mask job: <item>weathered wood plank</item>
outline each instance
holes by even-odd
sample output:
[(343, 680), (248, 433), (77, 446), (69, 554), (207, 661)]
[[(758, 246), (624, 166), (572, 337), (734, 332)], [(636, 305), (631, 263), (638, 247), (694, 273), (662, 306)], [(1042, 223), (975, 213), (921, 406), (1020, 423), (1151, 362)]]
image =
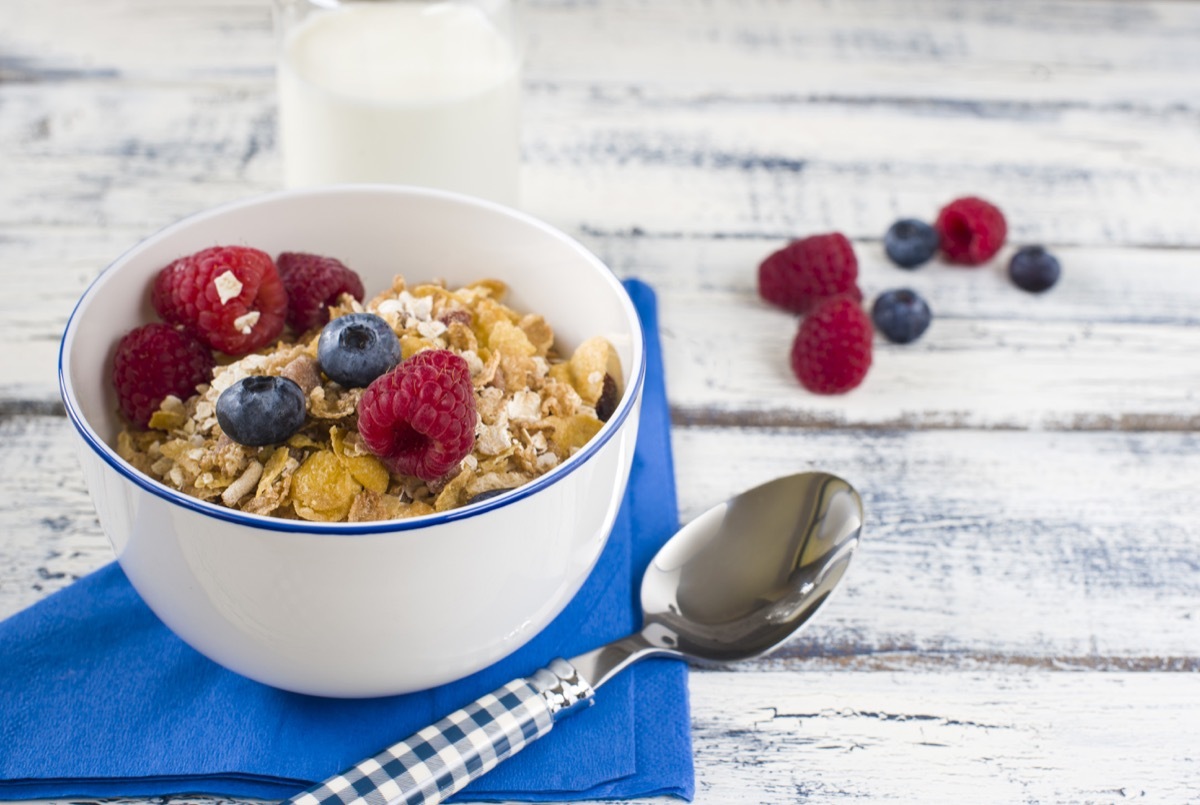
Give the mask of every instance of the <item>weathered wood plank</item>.
[[(1053, 247), (1063, 266), (1063, 277), (1053, 291), (1037, 295), (1022, 292), (1010, 283), (1005, 269), (1014, 244), (1010, 244), (995, 261), (977, 268), (964, 268), (933, 261), (914, 270), (899, 269), (885, 257), (880, 231), (875, 238), (853, 240), (859, 266), (860, 284), (868, 301), (886, 289), (909, 286), (925, 297), (938, 318), (1069, 323), (1154, 324), (1188, 326), (1200, 324), (1200, 283), (1196, 267), (1200, 262), (1200, 250)], [(700, 294), (731, 300), (757, 295), (757, 264), (767, 255), (784, 245), (788, 238), (667, 237), (632, 233), (604, 234), (583, 229), (576, 236), (621, 276), (636, 276), (652, 284), (661, 295)], [(819, 233), (822, 229), (800, 225), (788, 235), (795, 237)]]
[(849, 800), (919, 802), (1113, 802), (1130, 798), (1159, 802), (1191, 802), (1200, 788), (1200, 677), (1195, 674), (1085, 674), (965, 672), (936, 675), (826, 672), (822, 673), (693, 674), (690, 682), (699, 802), (735, 803), (830, 802)]
[(604, 232), (638, 230), (651, 234), (785, 237), (797, 231), (840, 230), (855, 238), (876, 237), (900, 215), (932, 218), (940, 206), (958, 195), (984, 195), (1006, 211), (1014, 239), (1066, 245), (1195, 245), (1194, 192), (1200, 181), (1200, 136), (1194, 115), (1139, 118), (1083, 110), (1004, 119), (963, 114), (932, 115), (910, 107), (860, 106), (781, 100), (686, 103), (640, 89), (626, 93), (574, 95), (564, 92), (530, 98), (525, 140), (527, 206), (544, 214)]
[[(1200, 24), (1194, 3), (958, 3), (951, 1), (893, 3), (877, 0), (834, 4), (758, 2), (707, 3), (700, 0), (675, 4), (646, 0), (617, 3), (552, 3), (533, 17), (538, 46), (533, 54), (555, 79), (594, 79), (594, 69), (601, 65), (607, 81), (647, 86), (670, 82), (706, 88), (728, 87), (739, 93), (758, 91), (841, 96), (1043, 100), (1052, 98), (1075, 103), (1120, 97), (1138, 103), (1171, 97), (1194, 103), (1195, 95), (1184, 76), (1165, 77), (1166, 86), (1155, 86), (1146, 73), (1174, 67), (1194, 70), (1198, 56), (1191, 45)], [(556, 11), (554, 28), (538, 17), (549, 18)], [(610, 58), (620, 44), (621, 59)], [(555, 43), (570, 43), (573, 53)]]
[(1200, 365), (1193, 359), (1200, 347), (1200, 328), (1134, 324), (1096, 324), (939, 318), (918, 342), (900, 347), (877, 337), (872, 368), (861, 386), (848, 394), (833, 397), (809, 394), (798, 385), (789, 366), (789, 350), (797, 328), (793, 317), (768, 309), (758, 298), (719, 298), (682, 292), (663, 297), (663, 334), (673, 412), (678, 421), (695, 424), (745, 424), (816, 427), (945, 428), (1195, 430), (1199, 425)]
[[(682, 428), (676, 434), (676, 466), (684, 520), (742, 489), (778, 475), (816, 467), (841, 474), (862, 490), (868, 518), (863, 547), (843, 589), (808, 631), (783, 648), (771, 667), (917, 668), (943, 664), (954, 668), (993, 664), (1048, 667), (1200, 669), (1200, 623), (1195, 616), (1200, 593), (1200, 528), (1193, 513), (1200, 509), (1200, 436), (1168, 433), (823, 432)], [(0, 618), (112, 559), (80, 482), (67, 421), (57, 417), (11, 417), (1, 421), (0, 532), (7, 535), (0, 566)]]
[(86, 489), (65, 417), (15, 416), (0, 418), (0, 460), (5, 475), (0, 480), (0, 606), (1, 619), (66, 586), (78, 578), (112, 560), (112, 549), (102, 533)]
[(843, 592), (812, 628), (783, 650), (789, 656), (820, 655), (835, 647), (849, 655), (918, 653), (954, 664), (959, 657), (972, 663), (990, 653), (1022, 657), (1105, 658), (1129, 655), (1194, 657), (1200, 638), (1195, 606), (1200, 597), (1199, 531), (1191, 514), (1200, 506), (1198, 440), (1194, 434), (1063, 434), (974, 432), (768, 432), (685, 428), (676, 433), (676, 467), (684, 519), (741, 489), (789, 472), (819, 468), (842, 475), (862, 490), (868, 519), (862, 549)]
[[(875, 237), (899, 214), (931, 217), (946, 200), (965, 193), (984, 194), (1007, 210), (1015, 239), (1066, 245), (1195, 246), (1194, 189), (1200, 182), (1200, 136), (1195, 115), (1130, 116), (1087, 109), (1027, 120), (964, 116), (932, 117), (905, 107), (855, 107), (787, 101), (684, 104), (631, 92), (609, 98), (585, 88), (554, 90), (531, 88), (526, 105), (524, 207), (571, 231), (584, 227), (598, 232), (779, 237), (805, 230), (838, 229), (856, 238)], [(0, 86), (0, 144), (18, 157), (0, 165), (8, 202), (0, 211), (0, 226), (120, 226), (152, 229), (212, 204), (279, 186), (279, 164), (275, 148), (273, 84), (267, 76), (257, 81), (192, 87), (131, 85), (119, 82)]]
[[(0, 162), (6, 204), (0, 208), (0, 227), (31, 226), (37, 231), (117, 226), (148, 233), (182, 217), (218, 203), (278, 187), (278, 158), (274, 151), (274, 98), (269, 78), (247, 88), (230, 83), (181, 89), (178, 85), (141, 90), (120, 82), (92, 84), (81, 82), (0, 86), (0, 144), (15, 157)], [(270, 165), (259, 156), (270, 151)]]
[[(799, 98), (898, 99), (943, 109), (950, 105), (985, 113), (1013, 104), (1117, 105), (1133, 108), (1196, 107), (1197, 99), (1191, 78), (1200, 63), (1194, 43), (1200, 32), (1200, 8), (1189, 2), (984, 2), (963, 4), (949, 0), (856, 0), (842, 3), (678, 0), (623, 0), (600, 3), (539, 0), (522, 4), (528, 36), (528, 63), (531, 80), (649, 88), (669, 84), (706, 93), (783, 94)], [(62, 0), (49, 15), (36, 0), (6, 0), (0, 73), (5, 81), (52, 81), (73, 77), (100, 80), (118, 76), (145, 81), (192, 81), (263, 75), (272, 56), (269, 3), (251, 0), (165, 5), (151, 0)]]

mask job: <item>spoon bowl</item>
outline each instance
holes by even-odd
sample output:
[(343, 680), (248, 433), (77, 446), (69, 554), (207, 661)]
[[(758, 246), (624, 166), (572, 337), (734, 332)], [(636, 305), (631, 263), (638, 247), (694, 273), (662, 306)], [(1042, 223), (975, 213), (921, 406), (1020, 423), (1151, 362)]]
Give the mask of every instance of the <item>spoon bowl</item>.
[(825, 473), (804, 473), (776, 479), (741, 494), (703, 513), (674, 535), (655, 557), (642, 579), (641, 602), (644, 615), (643, 635), (652, 643), (700, 661), (731, 662), (759, 656), (783, 642), (815, 613), (843, 577), (860, 536), (863, 519), (861, 498), (845, 480)]
[(642, 631), (570, 660), (570, 664), (596, 688), (630, 664), (648, 656), (675, 656), (701, 663), (728, 663), (760, 656), (786, 640), (816, 613), (843, 577), (859, 540), (863, 523), (862, 499), (845, 480), (825, 472), (810, 472), (781, 477), (744, 492), (704, 512), (678, 531), (657, 553), (644, 574), (641, 590)]

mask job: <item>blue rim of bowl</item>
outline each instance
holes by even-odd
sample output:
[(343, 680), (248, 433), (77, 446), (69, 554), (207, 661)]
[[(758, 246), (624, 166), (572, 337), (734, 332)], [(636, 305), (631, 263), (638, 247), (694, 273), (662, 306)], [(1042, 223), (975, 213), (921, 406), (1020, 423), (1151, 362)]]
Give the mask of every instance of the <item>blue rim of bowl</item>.
[[(647, 366), (644, 326), (628, 292), (611, 268), (575, 239), (558, 229), (524, 212), (493, 202), (443, 190), (402, 185), (354, 184), (350, 185), (331, 185), (315, 189), (277, 191), (228, 202), (186, 216), (164, 227), (127, 249), (100, 272), (77, 301), (66, 323), (58, 354), (58, 383), (66, 414), (86, 444), (115, 471), (145, 491), (191, 511), (248, 527), (283, 532), (344, 536), (403, 532), (470, 518), (512, 504), (556, 483), (584, 464), (613, 437), (630, 414), (642, 394)], [(196, 220), (222, 212), (288, 197), (324, 194), (348, 190), (433, 196), (490, 208), (520, 220), (579, 249), (607, 274), (636, 326), (640, 345), (638, 366), (614, 414), (592, 440), (562, 464), (507, 494), (446, 512), (404, 519), (353, 523), (323, 523), (248, 514), (190, 497), (141, 473), (126, 463), (88, 424), (74, 403), (65, 368), (65, 350), (71, 329), (80, 308), (116, 266), (149, 241), (161, 237)]]

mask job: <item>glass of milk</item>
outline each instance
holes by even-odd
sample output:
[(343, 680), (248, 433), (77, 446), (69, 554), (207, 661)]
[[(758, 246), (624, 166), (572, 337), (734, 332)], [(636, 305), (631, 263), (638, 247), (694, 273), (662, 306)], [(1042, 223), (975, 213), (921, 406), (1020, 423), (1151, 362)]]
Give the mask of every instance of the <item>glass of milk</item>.
[(275, 0), (278, 37), (279, 132), (286, 186), (296, 187), (345, 182), (401, 183), (448, 189), (512, 205), (518, 203), (519, 155), (520, 48), (511, 0)]

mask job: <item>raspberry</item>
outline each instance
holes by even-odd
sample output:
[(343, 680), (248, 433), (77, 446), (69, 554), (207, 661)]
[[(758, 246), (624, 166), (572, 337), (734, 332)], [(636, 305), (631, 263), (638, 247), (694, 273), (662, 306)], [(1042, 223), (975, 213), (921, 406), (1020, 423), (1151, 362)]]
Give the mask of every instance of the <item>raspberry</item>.
[(979, 265), (991, 259), (1003, 245), (1007, 232), (1006, 220), (1000, 210), (991, 203), (976, 197), (965, 197), (954, 200), (941, 209), (935, 223), (942, 251), (948, 261), (966, 265)]
[(142, 428), (147, 427), (152, 414), (157, 411), (164, 398), (171, 394), (184, 400), (195, 392), (196, 385), (210, 381), (214, 360), (211, 351), (193, 336), (162, 323), (153, 323), (131, 330), (118, 343), (112, 368), (112, 381), (116, 389), (120, 410), (130, 421)]
[(802, 322), (792, 347), (791, 360), (793, 370), (802, 385), (810, 391), (819, 394), (837, 394), (847, 392), (860, 384), (871, 365), (873, 328), (871, 321), (854, 298), (843, 296), (826, 300)]
[(287, 324), (298, 334), (329, 322), (328, 307), (335, 304), (343, 293), (348, 293), (361, 302), (364, 295), (364, 287), (360, 277), (337, 259), (312, 254), (287, 252), (279, 255), (276, 264), (288, 296)]
[(282, 332), (287, 306), (287, 295), (274, 263), (265, 252), (245, 247), (228, 246), (210, 248), (176, 260), (161, 270), (153, 285), (152, 300), (156, 311), (166, 321), (184, 326), (209, 346), (233, 356), (243, 355), (267, 345)]
[(455, 467), (472, 450), (476, 420), (474, 391), (466, 361), (449, 350), (425, 350), (404, 361), (397, 368), (373, 381), (364, 392), (358, 406), (359, 432), (368, 449), (382, 460), (393, 473), (415, 476), (427, 482), (442, 477)]
[(825, 298), (841, 294), (849, 294), (861, 300), (861, 293), (856, 285), (857, 262), (851, 243), (840, 232), (813, 236), (794, 241), (768, 256), (759, 266), (759, 294), (767, 301), (797, 313), (807, 313)]

